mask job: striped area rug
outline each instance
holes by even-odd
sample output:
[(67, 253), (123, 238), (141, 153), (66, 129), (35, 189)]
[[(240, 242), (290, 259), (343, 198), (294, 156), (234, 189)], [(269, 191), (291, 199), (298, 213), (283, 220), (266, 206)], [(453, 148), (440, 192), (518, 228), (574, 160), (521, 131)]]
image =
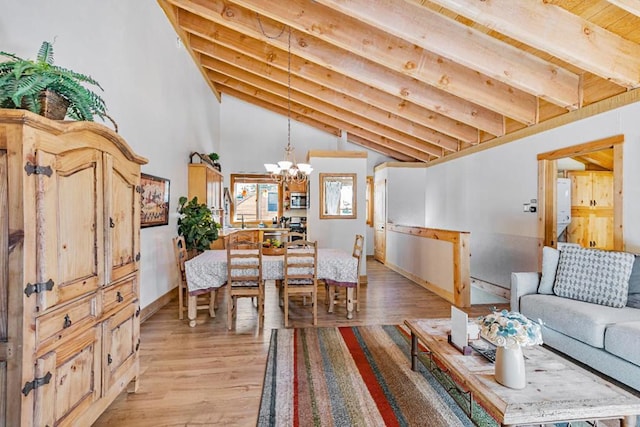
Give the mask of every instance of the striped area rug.
[(470, 419), (438, 380), (421, 363), (419, 372), (410, 371), (409, 338), (401, 326), (365, 326), (361, 327), (284, 329), (272, 330), (271, 341), (257, 426), (454, 426), (497, 425), (482, 409), (474, 408), (474, 422)]

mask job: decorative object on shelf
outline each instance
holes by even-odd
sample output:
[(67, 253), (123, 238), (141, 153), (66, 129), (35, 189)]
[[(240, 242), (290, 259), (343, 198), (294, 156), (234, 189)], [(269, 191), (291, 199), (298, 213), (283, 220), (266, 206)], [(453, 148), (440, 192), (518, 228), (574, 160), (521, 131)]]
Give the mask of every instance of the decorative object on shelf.
[(218, 163), (219, 157), (219, 156), (217, 153), (213, 152), (208, 154), (208, 158), (211, 160), (212, 164), (217, 170), (221, 172), (221, 166), (219, 162)]
[(169, 179), (162, 178), (155, 176), (142, 173), (140, 183), (142, 191), (141, 198), (141, 227), (146, 227), (168, 225), (169, 211), (170, 182)]
[(498, 311), (494, 309), (491, 314), (478, 318), (477, 322), (480, 327), (480, 333), (482, 337), (497, 346), (495, 366), (495, 377), (497, 382), (509, 388), (520, 389), (526, 387), (526, 377), (524, 359), (521, 347), (539, 345), (543, 343), (542, 339), (541, 328), (542, 321), (534, 322), (518, 312), (510, 312), (506, 310)]
[(204, 204), (199, 203), (196, 196), (190, 201), (184, 196), (179, 198), (179, 205), (178, 213), (182, 216), (177, 220), (178, 230), (178, 234), (184, 236), (186, 245), (188, 250), (194, 250), (198, 252), (202, 252), (210, 248), (211, 243), (218, 239), (218, 224), (214, 221), (211, 210)]
[[(288, 61), (287, 78), (288, 76), (287, 89), (287, 145), (285, 149), (285, 158), (275, 164), (264, 163), (265, 168), (274, 180), (279, 183), (292, 182), (305, 182), (308, 176), (313, 170), (310, 164), (304, 163), (296, 163), (294, 149), (291, 145), (291, 28), (288, 26)], [(268, 36), (262, 31), (264, 36)], [(262, 25), (259, 26), (262, 30)]]
[(74, 120), (87, 121), (93, 121), (95, 116), (112, 121), (117, 133), (117, 124), (106, 112), (106, 107), (102, 98), (94, 92), (86, 88), (83, 84), (90, 84), (102, 88), (92, 77), (63, 68), (54, 64), (53, 47), (50, 42), (44, 41), (39, 50), (35, 61), (21, 58), (13, 54), (0, 51), (0, 55), (10, 59), (4, 62), (0, 62), (0, 108), (25, 109), (52, 119), (61, 120), (68, 116)]

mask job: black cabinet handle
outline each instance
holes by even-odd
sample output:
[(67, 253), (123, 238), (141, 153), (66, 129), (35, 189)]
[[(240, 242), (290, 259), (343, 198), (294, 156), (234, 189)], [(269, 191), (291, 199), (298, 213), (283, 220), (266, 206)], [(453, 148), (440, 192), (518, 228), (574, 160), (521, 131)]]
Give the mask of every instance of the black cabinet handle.
[(68, 314), (66, 314), (64, 318), (63, 329), (65, 329), (71, 326), (72, 324), (72, 322)]
[(121, 293), (118, 290), (116, 297), (117, 302), (122, 302), (124, 299)]
[(110, 228), (115, 228), (115, 224), (112, 218), (110, 216), (109, 220), (109, 224)]

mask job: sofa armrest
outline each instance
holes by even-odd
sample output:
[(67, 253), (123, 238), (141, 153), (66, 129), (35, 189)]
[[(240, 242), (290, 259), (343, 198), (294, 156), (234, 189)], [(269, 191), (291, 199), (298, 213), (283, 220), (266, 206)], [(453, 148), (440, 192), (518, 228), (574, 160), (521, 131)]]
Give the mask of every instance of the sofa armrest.
[(540, 281), (541, 274), (536, 272), (513, 272), (511, 276), (510, 303), (512, 311), (520, 311), (519, 303), (522, 296), (529, 294), (533, 294), (537, 293), (537, 289)]

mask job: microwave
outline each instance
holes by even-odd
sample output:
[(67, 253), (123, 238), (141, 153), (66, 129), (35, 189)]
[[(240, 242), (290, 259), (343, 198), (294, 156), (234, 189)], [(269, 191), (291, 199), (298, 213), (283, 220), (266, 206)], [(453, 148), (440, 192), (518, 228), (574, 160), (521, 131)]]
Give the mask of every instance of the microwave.
[(307, 202), (307, 194), (305, 193), (291, 193), (290, 198), (290, 208), (293, 209), (305, 209), (308, 207)]

